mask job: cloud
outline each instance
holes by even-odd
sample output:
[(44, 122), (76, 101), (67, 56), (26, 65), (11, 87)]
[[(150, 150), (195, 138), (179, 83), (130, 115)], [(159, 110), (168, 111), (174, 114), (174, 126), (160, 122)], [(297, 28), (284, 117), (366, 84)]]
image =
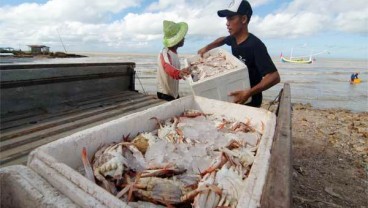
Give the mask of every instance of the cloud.
[(253, 8), (264, 5), (270, 2), (275, 1), (273, 0), (249, 0), (249, 1)]
[[(0, 6), (0, 45), (13, 46), (20, 44), (46, 44), (60, 47), (59, 33), (64, 42), (68, 47), (95, 49), (96, 46), (119, 49), (141, 48), (150, 47), (154, 44), (160, 45), (162, 36), (162, 21), (166, 19), (176, 21), (186, 21), (189, 25), (188, 38), (196, 41), (213, 39), (219, 36), (227, 35), (226, 20), (218, 17), (216, 12), (220, 9), (224, 9), (230, 1), (218, 0), (158, 0), (144, 6), (140, 0), (111, 0), (107, 1), (93, 0), (50, 0), (43, 4), (31, 3), (25, 3), (14, 6)], [(326, 32), (337, 32), (362, 35), (368, 35), (368, 6), (364, 1), (358, 0), (294, 0), (287, 3), (283, 3), (277, 8), (272, 8), (268, 6), (277, 5), (277, 0), (249, 0), (257, 12), (265, 9), (271, 13), (262, 16), (254, 12), (250, 25), (250, 31), (263, 38), (297, 38), (316, 35)]]
[[(318, 0), (295, 0), (291, 2), (285, 10), (278, 11), (284, 14), (298, 14), (307, 12), (311, 13), (313, 21), (317, 21), (321, 24), (325, 26), (317, 31), (332, 30), (345, 32), (352, 33), (364, 34), (368, 32), (368, 6), (365, 1), (357, 0), (351, 0), (347, 1), (343, 0), (326, 0), (322, 1)], [(314, 17), (320, 17), (323, 19), (317, 19), (313, 18)], [(313, 28), (310, 30), (314, 30), (314, 26)]]
[(334, 25), (335, 25), (336, 29), (345, 32), (354, 33), (358, 33), (364, 35), (368, 35), (368, 8), (364, 9), (366, 10), (361, 10), (346, 12), (347, 13), (338, 14)]
[(8, 6), (0, 8), (1, 18), (2, 21), (10, 21), (18, 23), (28, 23), (32, 22), (41, 23), (52, 23), (70, 21), (75, 21), (91, 23), (98, 23), (103, 22), (106, 18), (106, 14), (111, 13), (117, 13), (127, 8), (137, 6), (140, 1), (130, 0), (111, 0), (107, 1), (93, 0), (80, 0), (76, 1), (72, 0), (50, 0), (44, 4), (30, 3), (24, 3), (17, 6), (11, 7)]
[(308, 12), (295, 14), (287, 13), (270, 14), (264, 18), (256, 17), (251, 20), (250, 28), (254, 29), (255, 33), (260, 34), (260, 36), (269, 38), (286, 37), (294, 38), (311, 35), (320, 31), (325, 27), (326, 23), (329, 23), (329, 18), (326, 16)]

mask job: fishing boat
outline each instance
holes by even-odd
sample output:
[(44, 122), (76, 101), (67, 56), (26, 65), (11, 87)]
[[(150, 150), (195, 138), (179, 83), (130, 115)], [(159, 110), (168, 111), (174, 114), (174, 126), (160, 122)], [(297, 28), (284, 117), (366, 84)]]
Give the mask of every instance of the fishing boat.
[(281, 61), (285, 63), (285, 62), (292, 63), (306, 64), (310, 64), (313, 63), (311, 56), (308, 60), (306, 60), (302, 58), (292, 58), (288, 59), (282, 56), (281, 57)]
[(290, 57), (288, 58), (284, 57), (282, 53), (281, 54), (280, 56), (281, 62), (286, 63), (290, 63), (305, 64), (309, 64), (313, 63), (314, 59), (313, 57), (323, 53), (329, 53), (328, 51), (324, 51), (312, 54), (312, 52), (308, 55), (303, 56), (293, 57), (293, 49), (292, 47)]

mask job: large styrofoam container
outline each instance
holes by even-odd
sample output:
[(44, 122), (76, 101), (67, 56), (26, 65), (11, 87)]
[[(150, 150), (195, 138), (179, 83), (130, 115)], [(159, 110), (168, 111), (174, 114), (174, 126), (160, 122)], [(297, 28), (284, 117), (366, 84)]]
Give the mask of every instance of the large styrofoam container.
[[(229, 93), (240, 90), (250, 89), (250, 85), (248, 69), (245, 64), (235, 57), (230, 53), (223, 49), (219, 48), (216, 48), (209, 51), (203, 55), (205, 58), (209, 56), (214, 56), (220, 53), (221, 54), (225, 55), (227, 61), (234, 65), (235, 67), (234, 69), (194, 82), (190, 75), (187, 79), (194, 95), (219, 100), (231, 102), (233, 101), (233, 97), (229, 96)], [(189, 64), (198, 61), (201, 57), (198, 55), (191, 57), (187, 58), (185, 62), (186, 66), (189, 66)], [(251, 97), (245, 102), (247, 103), (251, 101)]]
[(6, 167), (0, 169), (0, 181), (1, 185), (0, 196), (0, 207), (28, 208), (75, 208), (79, 207), (71, 201), (71, 200), (54, 188), (36, 173), (27, 167), (22, 165), (15, 165)]
[(139, 132), (146, 131), (151, 131), (156, 128), (156, 123), (149, 119), (156, 116), (159, 119), (166, 119), (181, 114), (184, 110), (191, 109), (196, 109), (208, 113), (222, 115), (242, 121), (247, 118), (251, 119), (251, 124), (255, 126), (259, 131), (263, 131), (263, 135), (260, 142), (255, 160), (250, 172), (249, 176), (245, 181), (244, 188), (241, 195), (238, 207), (255, 207), (259, 206), (263, 185), (264, 185), (269, 164), (270, 152), (275, 127), (276, 119), (275, 115), (267, 110), (194, 96), (188, 96), (180, 99), (165, 103), (161, 105), (111, 121), (79, 132), (43, 146), (35, 150), (29, 155), (27, 164), (50, 182), (54, 186), (81, 206), (86, 207), (125, 207), (126, 203), (118, 199), (97, 185), (91, 182), (77, 171), (82, 167), (81, 152), (83, 147), (87, 147), (88, 155), (91, 157), (101, 145), (121, 141), (122, 135), (135, 135)]

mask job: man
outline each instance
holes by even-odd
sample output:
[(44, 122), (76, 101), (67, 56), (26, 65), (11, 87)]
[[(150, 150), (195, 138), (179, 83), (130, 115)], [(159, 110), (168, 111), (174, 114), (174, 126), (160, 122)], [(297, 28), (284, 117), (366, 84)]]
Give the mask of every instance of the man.
[(354, 83), (354, 81), (356, 78), (355, 79), (356, 75), (355, 74), (357, 73), (352, 73), (351, 76), (351, 78), (350, 82), (353, 83)]
[(230, 95), (234, 97), (234, 102), (237, 103), (244, 104), (251, 96), (253, 100), (245, 105), (256, 107), (260, 107), (262, 102), (262, 91), (266, 90), (280, 82), (280, 77), (278, 72), (268, 53), (266, 48), (262, 41), (248, 31), (248, 26), (252, 13), (252, 8), (248, 1), (244, 0), (235, 0), (229, 5), (228, 9), (218, 11), (218, 15), (221, 17), (226, 17), (227, 21), (226, 25), (230, 35), (226, 37), (220, 37), (197, 52), (202, 56), (206, 52), (214, 48), (219, 47), (225, 44), (230, 45), (232, 50), (233, 55), (245, 63), (248, 69), (250, 81), (251, 89), (232, 92)]
[(188, 25), (184, 22), (177, 23), (169, 21), (164, 20), (163, 25), (164, 36), (163, 40), (164, 48), (160, 53), (158, 57), (157, 88), (157, 95), (159, 99), (163, 99), (169, 101), (179, 98), (179, 80), (190, 74), (190, 70), (187, 68), (180, 70), (180, 63), (177, 51), (178, 48), (184, 46), (184, 39), (186, 34), (188, 30)]
[(180, 70), (180, 63), (177, 50), (184, 45), (184, 38), (188, 31), (188, 24), (184, 22), (177, 23), (170, 21), (164, 20), (163, 24), (164, 36), (163, 41), (164, 47), (158, 56), (157, 84), (157, 98), (169, 101), (179, 98), (179, 80), (190, 74), (190, 70), (187, 68)]

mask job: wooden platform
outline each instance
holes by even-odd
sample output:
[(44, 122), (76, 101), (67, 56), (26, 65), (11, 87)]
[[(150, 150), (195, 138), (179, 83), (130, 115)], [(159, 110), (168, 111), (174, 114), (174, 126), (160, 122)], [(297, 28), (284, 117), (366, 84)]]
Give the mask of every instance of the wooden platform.
[(148, 108), (165, 102), (152, 96), (140, 94), (134, 91), (124, 91), (117, 93), (107, 94), (91, 97), (81, 97), (75, 100), (66, 102), (56, 108), (48, 109), (35, 109), (14, 113), (9, 113), (1, 118), (1, 132), (0, 139), (1, 143), (0, 150), (0, 167), (17, 164), (25, 164), (27, 160), (27, 155), (34, 149), (42, 145), (56, 140), (86, 128), (91, 127), (122, 116), (143, 110)]
[(292, 173), (291, 169), (292, 159), (291, 157), (292, 153), (292, 137), (291, 132), (292, 128), (291, 119), (291, 92), (289, 83), (285, 83), (283, 88), (280, 93), (278, 109), (276, 113), (277, 117), (277, 121), (271, 153), (270, 165), (265, 185), (263, 189), (261, 204), (261, 208), (286, 208), (293, 207), (292, 202), (292, 196), (291, 183)]
[(135, 63), (129, 62), (121, 62), (117, 63), (89, 63), (45, 64), (16, 64), (0, 66), (0, 96), (1, 100), (0, 139), (0, 167), (16, 164), (22, 164), (26, 163), (29, 152), (38, 147), (86, 128), (94, 126), (115, 118), (143, 110), (164, 102), (154, 97), (138, 93), (135, 89)]

